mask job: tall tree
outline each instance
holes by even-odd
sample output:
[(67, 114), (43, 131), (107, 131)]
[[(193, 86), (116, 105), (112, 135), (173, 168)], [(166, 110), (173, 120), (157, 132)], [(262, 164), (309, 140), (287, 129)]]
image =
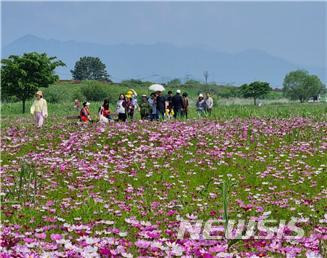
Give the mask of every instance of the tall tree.
[(26, 100), (32, 97), (38, 89), (40, 87), (47, 87), (60, 78), (55, 73), (56, 66), (57, 67), (66, 65), (55, 57), (49, 57), (44, 53), (30, 52), (32, 53), (26, 53), (21, 56), (11, 55), (6, 59), (1, 59), (1, 77), (2, 91), (8, 96), (15, 96), (22, 101), (23, 113), (25, 113), (25, 104)]
[(302, 103), (308, 100), (312, 97), (317, 96), (322, 92), (325, 86), (320, 80), (318, 76), (314, 75), (310, 75), (307, 71), (303, 70), (297, 70), (289, 73), (285, 76), (283, 84), (283, 91), (285, 96), (289, 98), (294, 100), (298, 99)]
[(254, 105), (256, 105), (257, 98), (265, 96), (266, 94), (272, 90), (268, 83), (266, 82), (256, 81), (249, 84), (245, 84), (241, 86), (240, 91), (241, 91), (241, 95), (246, 98), (253, 98), (254, 102)]
[(74, 80), (102, 80), (109, 81), (109, 75), (106, 70), (106, 66), (98, 57), (94, 57), (86, 56), (85, 57), (81, 57), (80, 60), (75, 63), (75, 65), (74, 70), (71, 70), (72, 75)]

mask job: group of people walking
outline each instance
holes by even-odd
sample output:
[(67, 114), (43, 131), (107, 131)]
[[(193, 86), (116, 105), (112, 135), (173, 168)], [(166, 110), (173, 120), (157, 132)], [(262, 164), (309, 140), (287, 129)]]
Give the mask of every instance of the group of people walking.
[[(127, 120), (133, 120), (134, 114), (137, 109), (140, 113), (142, 120), (149, 120), (153, 121), (158, 120), (163, 120), (175, 118), (188, 118), (189, 104), (188, 94), (185, 91), (182, 95), (180, 90), (176, 90), (175, 94), (170, 90), (165, 97), (161, 91), (157, 91), (150, 94), (150, 96), (142, 95), (141, 102), (138, 104), (137, 94), (134, 90), (130, 90), (125, 94), (120, 94), (116, 105), (115, 111), (113, 114), (109, 106), (109, 100), (105, 99), (98, 111), (99, 121), (102, 122), (107, 123), (114, 120), (113, 115), (116, 114), (116, 120), (125, 122)], [(42, 92), (38, 91), (35, 96), (36, 97), (31, 108), (31, 112), (35, 117), (35, 122), (38, 127), (42, 127), (44, 120), (48, 115), (47, 107), (47, 103), (43, 96)], [(199, 94), (196, 104), (196, 109), (199, 115), (202, 116), (206, 114), (210, 115), (213, 107), (213, 98), (207, 93), (205, 97), (201, 94)], [(81, 107), (79, 100), (75, 100), (74, 106), (79, 112), (79, 120), (84, 123), (93, 122), (89, 108), (90, 104), (89, 102), (84, 102)]]
[(183, 117), (187, 118), (189, 105), (188, 95), (185, 91), (181, 96), (181, 91), (177, 90), (175, 96), (172, 91), (169, 91), (167, 96), (163, 96), (161, 91), (152, 93), (148, 99), (146, 95), (142, 95), (142, 102), (140, 106), (141, 119), (158, 120), (170, 119), (172, 118)]

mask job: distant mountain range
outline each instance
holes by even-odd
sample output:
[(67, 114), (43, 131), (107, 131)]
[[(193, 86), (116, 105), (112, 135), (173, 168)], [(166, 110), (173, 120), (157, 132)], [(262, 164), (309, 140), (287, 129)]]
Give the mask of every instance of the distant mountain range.
[(27, 35), (18, 39), (6, 46), (2, 47), (2, 57), (5, 58), (13, 54), (20, 54), (33, 51), (44, 52), (51, 56), (55, 56), (62, 60), (67, 66), (64, 68), (59, 68), (57, 71), (61, 79), (70, 79), (71, 75), (70, 70), (73, 69), (75, 63), (81, 56), (94, 56), (98, 57), (105, 63), (113, 81), (119, 81), (132, 78), (152, 81), (163, 82), (176, 78), (184, 80), (189, 79), (203, 80), (203, 71), (209, 71), (209, 81), (214, 81), (221, 83), (238, 85), (256, 80), (263, 80), (268, 82), (275, 87), (281, 87), (284, 76), (289, 72), (296, 69), (304, 69), (319, 76), (326, 83), (326, 72), (323, 68), (297, 65), (278, 57), (274, 57), (263, 51), (257, 50), (248, 50), (234, 54), (219, 52), (199, 47), (179, 47), (165, 43), (158, 43), (149, 45), (137, 44), (125, 44), (109, 45), (71, 41), (61, 41), (52, 39), (48, 40), (31, 35)]

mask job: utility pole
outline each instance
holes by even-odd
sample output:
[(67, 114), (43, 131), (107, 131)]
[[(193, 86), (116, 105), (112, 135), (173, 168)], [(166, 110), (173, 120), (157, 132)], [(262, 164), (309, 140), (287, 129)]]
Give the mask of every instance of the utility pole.
[(208, 79), (209, 75), (208, 71), (204, 71), (203, 74), (205, 80), (205, 84), (209, 83), (208, 82)]

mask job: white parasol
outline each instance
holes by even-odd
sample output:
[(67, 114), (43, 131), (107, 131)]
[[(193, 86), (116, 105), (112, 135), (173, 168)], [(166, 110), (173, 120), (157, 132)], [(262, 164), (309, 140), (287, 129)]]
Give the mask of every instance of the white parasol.
[(160, 91), (161, 92), (165, 90), (165, 88), (160, 84), (152, 84), (149, 88), (149, 90), (154, 91)]

